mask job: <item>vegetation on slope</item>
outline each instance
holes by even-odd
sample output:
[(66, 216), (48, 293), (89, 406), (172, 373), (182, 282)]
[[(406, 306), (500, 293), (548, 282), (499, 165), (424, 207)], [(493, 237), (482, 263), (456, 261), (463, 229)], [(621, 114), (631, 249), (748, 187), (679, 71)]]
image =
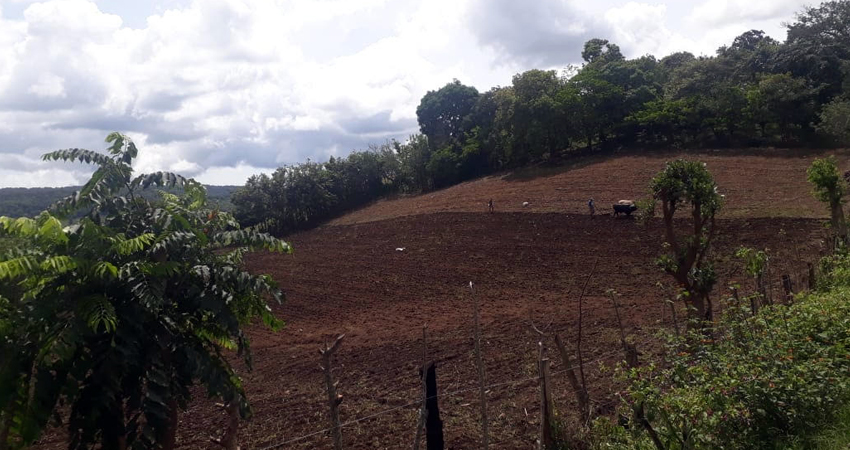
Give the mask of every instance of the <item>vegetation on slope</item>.
[(850, 23), (850, 0), (840, 0), (804, 9), (789, 26), (786, 42), (779, 42), (757, 30), (746, 31), (709, 58), (680, 52), (658, 59), (650, 55), (626, 60), (617, 45), (601, 38), (588, 41), (582, 53), (584, 64), (562, 72), (531, 70), (514, 76), (511, 85), (481, 93), (457, 80), (425, 95), (416, 111), (421, 132), (404, 143), (391, 142), (377, 148), (321, 163), (312, 162), (278, 169), (272, 176), (256, 175), (234, 196), (235, 216), (245, 225), (263, 224), (279, 234), (312, 226), (385, 195), (398, 192), (419, 192), (442, 188), (474, 177), (590, 150), (625, 147), (782, 146), (847, 144), (850, 130), (846, 112), (850, 110), (850, 35), (845, 24)]

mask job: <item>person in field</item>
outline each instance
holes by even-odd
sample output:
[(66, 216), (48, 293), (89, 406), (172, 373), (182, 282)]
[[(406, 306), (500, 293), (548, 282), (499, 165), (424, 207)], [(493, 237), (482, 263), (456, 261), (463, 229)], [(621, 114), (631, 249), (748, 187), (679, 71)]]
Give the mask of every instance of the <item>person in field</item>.
[(493, 212), (494, 210), (494, 206), (493, 201), (491, 198), (488, 202), (488, 208), (489, 212)]
[(593, 199), (591, 198), (588, 202), (588, 206), (591, 218), (592, 220), (595, 216), (595, 207)]

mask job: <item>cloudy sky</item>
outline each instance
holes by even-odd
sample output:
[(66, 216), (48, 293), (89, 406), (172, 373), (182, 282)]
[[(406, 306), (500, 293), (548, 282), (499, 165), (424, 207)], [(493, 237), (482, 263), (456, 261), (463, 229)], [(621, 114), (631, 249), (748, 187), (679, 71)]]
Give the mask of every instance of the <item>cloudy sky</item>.
[(601, 0), (125, 0), (0, 0), (0, 186), (62, 186), (82, 183), (91, 172), (84, 166), (40, 162), (39, 156), (46, 151), (67, 147), (104, 148), (103, 138), (112, 130), (127, 132), (141, 148), (137, 171), (173, 170), (211, 184), (242, 184), (249, 175), (306, 159), (321, 160), (393, 138), (404, 138), (417, 130), (415, 111), (422, 94), (456, 78), (483, 90), (510, 83), (512, 74), (532, 68), (561, 68), (580, 61), (581, 45), (591, 37), (607, 38), (620, 45), (626, 56), (663, 55), (682, 50), (708, 55), (743, 31), (756, 28), (784, 41), (782, 24), (809, 2), (798, 0), (697, 0), (635, 1)]

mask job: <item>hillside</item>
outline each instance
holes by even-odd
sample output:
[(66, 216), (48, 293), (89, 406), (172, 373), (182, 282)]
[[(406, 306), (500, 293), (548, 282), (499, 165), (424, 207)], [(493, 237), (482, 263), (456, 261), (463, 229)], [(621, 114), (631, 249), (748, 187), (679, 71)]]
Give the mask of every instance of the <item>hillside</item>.
[[(625, 328), (646, 361), (662, 349), (655, 332), (674, 324), (659, 283), (668, 281), (653, 262), (664, 244), (658, 218), (644, 227), (633, 220), (602, 215), (591, 221), (584, 210), (586, 198), (592, 195), (600, 206), (624, 197), (637, 197), (666, 161), (682, 155), (674, 153), (584, 159), (565, 167), (532, 170), (481, 179), (421, 196), (382, 201), (335, 220), (332, 224), (287, 237), (296, 249), (294, 255), (250, 254), (245, 262), (253, 273), (270, 273), (286, 292), (286, 302), (273, 308), (287, 326), (277, 334), (254, 326), (247, 331), (253, 344), (254, 371), (243, 375), (255, 416), (240, 431), (242, 448), (330, 449), (326, 397), (317, 349), (340, 334), (346, 335), (334, 367), (345, 400), (340, 407), (346, 449), (387, 449), (408, 447), (415, 425), (420, 387), (417, 369), (422, 357), (422, 326), (427, 324), (428, 358), (437, 361), (441, 411), (447, 448), (473, 448), (479, 435), (476, 378), (472, 340), (472, 298), (467, 284), (474, 281), (481, 308), (484, 359), (487, 370), (491, 446), (502, 449), (532, 448), (538, 428), (539, 391), (535, 377), (538, 336), (531, 330), (529, 317), (561, 334), (571, 347), (578, 339), (578, 295), (588, 282), (583, 302), (583, 348), (588, 382), (597, 414), (610, 414), (618, 396), (610, 370), (619, 361), (617, 320), (606, 290), (617, 289)], [(773, 295), (781, 295), (780, 276), (788, 274), (796, 290), (808, 284), (807, 267), (827, 251), (822, 206), (812, 199), (805, 172), (813, 157), (831, 152), (767, 151), (759, 152), (706, 152), (689, 157), (705, 161), (728, 201), (712, 256), (719, 268), (719, 282), (712, 297), (716, 308), (723, 308), (729, 283), (739, 283), (746, 296), (753, 281), (742, 274), (733, 253), (741, 245), (768, 250), (771, 257), (768, 279)], [(211, 402), (197, 401), (181, 418), (180, 449), (217, 448), (209, 440), (209, 431), (223, 426), (223, 415)], [(559, 358), (552, 354), (553, 386), (558, 409), (569, 415), (576, 407)], [(62, 433), (47, 436), (37, 449), (63, 448)], [(497, 213), (486, 213), (486, 200), (493, 197)], [(837, 151), (843, 161), (849, 152)]]
[[(672, 318), (656, 282), (667, 280), (653, 263), (662, 246), (662, 231), (657, 221), (645, 228), (628, 219), (603, 216), (590, 221), (583, 208), (590, 194), (601, 204), (642, 193), (651, 178), (674, 153), (582, 160), (572, 166), (486, 178), (425, 195), (379, 202), (340, 218), (328, 226), (290, 236), (296, 252), (290, 256), (256, 254), (246, 260), (253, 272), (270, 274), (283, 286), (288, 299), (274, 311), (288, 324), (279, 334), (253, 329), (255, 371), (246, 375), (246, 384), (256, 416), (245, 427), (243, 444), (251, 449), (281, 444), (284, 449), (330, 448), (326, 401), (317, 349), (340, 333), (347, 334), (334, 367), (345, 399), (341, 407), (342, 422), (357, 421), (342, 429), (347, 449), (398, 449), (409, 445), (416, 418), (423, 325), (428, 325), (428, 358), (437, 361), (447, 448), (473, 448), (478, 435), (471, 301), (467, 282), (474, 281), (482, 308), (483, 344), (489, 391), (490, 428), (493, 448), (533, 448), (537, 430), (538, 387), (534, 379), (537, 337), (529, 327), (529, 316), (559, 332), (574, 346), (577, 337), (578, 295), (587, 277), (591, 276), (584, 300), (584, 349), (591, 395), (599, 412), (608, 413), (617, 399), (608, 369), (618, 361), (616, 319), (605, 290), (618, 289), (626, 329), (647, 359), (661, 348), (654, 335), (658, 327), (672, 327)], [(816, 152), (708, 152), (690, 157), (705, 160), (728, 197), (714, 256), (722, 271), (714, 299), (719, 308), (728, 282), (750, 286), (731, 254), (740, 245), (771, 249), (771, 286), (778, 296), (780, 275), (791, 274), (795, 289), (806, 284), (806, 263), (814, 261), (825, 251), (822, 207), (812, 197), (804, 173)], [(195, 405), (184, 419), (199, 429), (218, 428), (221, 416), (211, 404)], [(558, 358), (552, 355), (557, 406), (568, 414), (575, 405)], [(190, 432), (181, 437), (182, 448), (211, 448), (205, 432)], [(495, 199), (497, 213), (485, 213), (489, 196)]]
[[(70, 195), (79, 189), (78, 185), (69, 187), (47, 188), (0, 188), (0, 216), (18, 217), (25, 216), (34, 216), (46, 209), (55, 202)], [(231, 210), (230, 196), (233, 191), (239, 188), (239, 186), (213, 186), (207, 185), (207, 190), (210, 201), (219, 204), (223, 210)], [(145, 195), (155, 195), (155, 189)]]
[[(497, 212), (523, 212), (536, 213), (551, 212), (586, 214), (588, 198), (594, 198), (600, 213), (610, 212), (610, 205), (620, 199), (638, 199), (644, 194), (653, 175), (663, 168), (665, 161), (681, 157), (700, 160), (706, 163), (726, 197), (722, 216), (727, 218), (750, 217), (785, 217), (826, 218), (827, 210), (811, 196), (811, 188), (806, 179), (806, 169), (816, 157), (831, 154), (847, 157), (850, 151), (815, 151), (792, 149), (736, 151), (724, 150), (696, 152), (631, 153), (617, 157), (585, 157), (563, 167), (531, 168), (500, 176), (492, 176), (460, 184), (440, 191), (412, 197), (378, 201), (367, 207), (331, 221), (332, 226), (383, 220), (400, 217), (441, 212), (486, 212), (488, 199), (492, 198)], [(842, 170), (850, 169), (850, 164), (844, 163)], [(523, 209), (522, 202), (531, 203)]]

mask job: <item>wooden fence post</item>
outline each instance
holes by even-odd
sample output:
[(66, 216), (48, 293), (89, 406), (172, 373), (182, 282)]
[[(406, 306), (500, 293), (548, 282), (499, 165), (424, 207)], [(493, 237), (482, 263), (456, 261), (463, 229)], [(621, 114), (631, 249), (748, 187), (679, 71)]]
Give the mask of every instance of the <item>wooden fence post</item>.
[(539, 341), (539, 356), (538, 363), (541, 398), (541, 404), (540, 408), (541, 414), (540, 418), (541, 422), (540, 427), (540, 450), (551, 450), (554, 446), (554, 440), (552, 434), (552, 405), (550, 381), (549, 359), (545, 357), (545, 353), (543, 343)]
[(627, 343), (626, 338), (625, 331), (621, 321), (618, 304), (616, 300), (616, 291), (610, 288), (607, 292), (612, 301), (614, 308), (617, 321), (620, 332), (621, 344), (623, 348), (625, 360), (629, 368), (634, 368), (638, 366), (638, 353), (635, 346)]
[(342, 445), (341, 424), (339, 416), (339, 405), (342, 401), (342, 396), (338, 395), (336, 389), (338, 383), (333, 381), (332, 366), (332, 357), (339, 347), (345, 335), (339, 335), (331, 347), (326, 345), (320, 352), (322, 356), (322, 369), (324, 372), (326, 385), (327, 389), (333, 440), (335, 450), (342, 450)]
[(427, 356), (426, 326), (423, 326), (423, 356), (422, 365), (420, 369), (420, 375), (422, 386), (422, 395), (423, 393), (422, 403), (418, 420), (413, 450), (419, 450), (421, 440), (427, 416), (427, 400), (428, 396), (425, 375), (428, 365)]
[(808, 272), (808, 287), (810, 291), (814, 291), (816, 288), (816, 274), (814, 266), (810, 261), (808, 264), (807, 262)]
[(782, 277), (782, 282), (785, 295), (785, 303), (790, 305), (793, 301), (793, 288), (792, 281), (789, 275), (785, 274)]
[(486, 394), (485, 389), (485, 370), (483, 362), (481, 346), (480, 315), (478, 301), (472, 281), (469, 281), (469, 287), (473, 297), (474, 311), (475, 344), (474, 342), (476, 361), (478, 370), (479, 386), (479, 392), (481, 416), (482, 428), (482, 449), (488, 450), (489, 444), (489, 437)]
[(444, 450), (443, 424), (440, 418), (438, 400), (436, 374), (436, 363), (431, 362), (426, 366), (424, 374), (427, 394), (426, 395), (426, 407), (427, 411), (426, 424), (426, 446), (427, 450)]

